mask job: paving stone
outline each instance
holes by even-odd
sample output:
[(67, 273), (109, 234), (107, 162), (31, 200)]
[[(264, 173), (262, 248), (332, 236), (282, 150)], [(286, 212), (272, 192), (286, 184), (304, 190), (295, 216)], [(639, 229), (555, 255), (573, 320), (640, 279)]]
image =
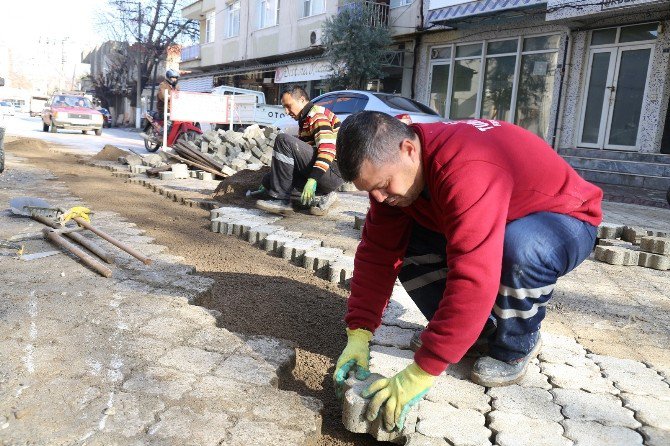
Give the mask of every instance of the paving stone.
[(216, 327), (206, 327), (195, 332), (193, 336), (186, 340), (188, 345), (204, 350), (214, 352), (222, 355), (222, 359), (229, 356), (244, 346), (244, 341), (236, 335), (225, 329)]
[(581, 389), (593, 393), (600, 393), (617, 394), (620, 392), (611, 382), (602, 377), (599, 369), (595, 370), (591, 368), (583, 367), (575, 367), (564, 364), (541, 363), (542, 372), (548, 376), (552, 384), (560, 388), (569, 389)]
[(575, 445), (582, 446), (633, 446), (638, 445), (642, 446), (642, 436), (634, 430), (618, 426), (604, 426), (601, 424), (593, 421), (585, 422), (570, 420), (566, 420), (562, 423), (565, 429), (564, 436), (574, 441)]
[(248, 209), (231, 206), (223, 206), (210, 210), (210, 219), (225, 216), (267, 216), (267, 214), (260, 210), (256, 209)]
[(413, 302), (402, 286), (398, 285), (394, 286), (391, 298), (383, 314), (382, 319), (383, 324), (390, 325), (395, 325), (403, 328), (416, 329), (424, 329), (428, 322)]
[[(161, 316), (157, 316), (147, 322), (140, 330), (140, 334), (142, 334), (164, 340), (170, 342), (176, 343), (191, 335), (194, 331), (194, 327), (189, 327), (184, 324), (177, 318)], [(150, 288), (150, 292), (156, 290)], [(124, 283), (130, 282), (129, 280)]]
[(258, 446), (295, 445), (307, 444), (307, 437), (304, 433), (289, 429), (280, 427), (273, 423), (261, 421), (246, 420), (242, 420), (227, 431), (229, 432), (228, 439), (221, 445), (230, 446), (247, 446), (251, 445)]
[(523, 379), (518, 383), (521, 387), (532, 388), (534, 387), (543, 389), (548, 390), (552, 388), (552, 385), (548, 381), (548, 377), (540, 372), (541, 370), (537, 362), (537, 358), (534, 362), (529, 363), (526, 373)]
[(605, 246), (612, 246), (624, 248), (632, 250), (639, 250), (640, 248), (632, 243), (617, 239), (601, 239), (598, 241), (598, 245)]
[(274, 366), (279, 371), (285, 370), (289, 372), (293, 370), (296, 362), (296, 345), (288, 341), (266, 336), (258, 335), (244, 336), (244, 341), (252, 350)]
[(489, 412), (492, 409), (489, 403), (490, 398), (485, 392), (485, 388), (475, 384), (468, 380), (461, 380), (449, 375), (437, 377), (434, 383), (425, 398), (426, 400), (445, 405), (450, 405), (459, 409), (472, 409), (484, 414)]
[(338, 258), (343, 255), (343, 250), (335, 248), (320, 247), (318, 248), (306, 251), (304, 255), (304, 260), (303, 267), (308, 270), (313, 271), (318, 275), (323, 276), (327, 276), (330, 262), (334, 262)]
[(602, 393), (592, 394), (581, 390), (569, 389), (553, 389), (551, 391), (555, 398), (554, 401), (562, 407), (562, 413), (566, 418), (578, 421), (595, 421), (608, 426), (622, 426), (636, 429), (642, 425), (633, 417), (633, 412), (623, 407), (620, 399), (612, 395)]
[(586, 367), (598, 373), (600, 369), (594, 361), (586, 357), (586, 351), (584, 350), (580, 353), (574, 352), (576, 351), (561, 348), (557, 348), (554, 346), (543, 346), (538, 356), (541, 361), (556, 364), (564, 364), (576, 367)]
[(214, 175), (210, 172), (203, 171), (199, 171), (197, 174), (197, 178), (200, 180), (207, 181), (213, 181), (214, 179)]
[(292, 231), (280, 230), (274, 232), (266, 237), (263, 242), (264, 248), (266, 252), (281, 253), (281, 248), (286, 242), (294, 240), (301, 237), (303, 233)]
[(416, 432), (409, 434), (406, 438), (406, 442), (404, 446), (450, 446), (452, 444), (441, 438), (429, 437)]
[(647, 368), (641, 369), (634, 369), (630, 371), (614, 368), (610, 368), (604, 367), (602, 372), (605, 377), (613, 381), (615, 385), (620, 391), (640, 395), (652, 395), (657, 398), (663, 400), (670, 401), (670, 386), (664, 381), (662, 376), (652, 369)]
[(370, 369), (373, 373), (377, 373), (386, 377), (390, 377), (398, 373), (413, 362), (414, 352), (410, 350), (403, 350), (393, 347), (389, 347), (374, 345), (369, 349), (371, 350)]
[(250, 229), (257, 226), (261, 226), (268, 225), (280, 220), (280, 217), (253, 216), (255, 217), (247, 217), (233, 222), (232, 234), (244, 239), (248, 239), (248, 233)]
[(617, 225), (605, 222), (602, 222), (597, 229), (596, 237), (600, 239), (616, 239), (622, 236), (624, 226), (620, 225)]
[(163, 172), (159, 172), (159, 179), (162, 180), (172, 180), (176, 179), (175, 173), (174, 173), (170, 171), (165, 171)]
[(157, 395), (170, 400), (177, 400), (181, 398), (183, 394), (191, 390), (193, 384), (196, 380), (196, 376), (189, 373), (182, 373), (172, 369), (157, 367), (150, 367), (144, 370), (133, 371), (129, 379), (124, 382), (122, 388), (126, 391), (138, 392)]
[(172, 164), (171, 167), (175, 179), (184, 179), (189, 178), (189, 172), (188, 165), (180, 163), (176, 163), (178, 164)]
[(322, 241), (320, 240), (305, 238), (301, 237), (287, 242), (282, 246), (281, 250), (282, 256), (285, 260), (301, 264), (304, 262), (304, 257), (306, 252), (322, 246)]
[(155, 422), (155, 414), (165, 409), (165, 404), (158, 397), (139, 393), (114, 392), (113, 396), (103, 395), (106, 405), (104, 421), (104, 429), (106, 433), (117, 434), (125, 438), (133, 437), (139, 435), (143, 435), (147, 427)]
[(167, 353), (157, 361), (161, 366), (173, 368), (198, 375), (209, 373), (217, 364), (223, 360), (222, 354), (207, 351), (193, 347), (181, 346), (183, 347), (177, 347)]
[(256, 226), (249, 229), (247, 240), (253, 244), (262, 243), (268, 235), (273, 233), (284, 229), (284, 227), (275, 225), (259, 225), (261, 226)]
[(651, 253), (658, 254), (666, 256), (670, 255), (670, 238), (660, 237), (642, 237), (640, 241), (640, 250)]
[(362, 230), (363, 227), (365, 222), (366, 216), (366, 214), (360, 213), (356, 213), (354, 216), (354, 223), (353, 227), (358, 230)]
[(544, 446), (572, 446), (572, 442), (563, 436), (563, 428), (559, 423), (551, 421), (530, 418), (523, 415), (495, 410), (489, 414), (489, 428), (495, 433), (495, 443), (500, 446), (534, 446), (541, 444)]
[(639, 260), (639, 252), (623, 248), (611, 246), (596, 246), (595, 251), (595, 259), (599, 261), (613, 265), (633, 266), (638, 264)]
[(230, 167), (226, 165), (224, 165), (221, 170), (223, 174), (227, 176), (231, 176), (235, 174), (236, 172), (235, 170)]
[(639, 256), (638, 265), (644, 267), (658, 270), (665, 271), (670, 269), (670, 256), (666, 256), (662, 255), (643, 252), (640, 252)]
[(471, 409), (457, 409), (447, 404), (440, 404), (424, 400), (419, 403), (418, 421), (416, 427), (417, 432), (429, 437), (443, 438), (455, 445), (491, 446), (489, 439), (491, 431), (485, 427), (485, 418), (483, 414)]
[(206, 410), (201, 414), (188, 407), (177, 406), (169, 408), (158, 416), (159, 421), (148, 428), (147, 433), (151, 437), (168, 440), (173, 444), (208, 445), (217, 445), (227, 436), (227, 429), (233, 428), (235, 420), (223, 412), (213, 412)]
[(634, 244), (639, 245), (641, 238), (645, 236), (649, 235), (647, 230), (643, 228), (635, 226), (624, 226), (622, 234), (622, 239), (626, 241)]
[(547, 390), (536, 388), (526, 388), (515, 385), (492, 388), (488, 391), (488, 395), (492, 398), (492, 405), (493, 409), (508, 413), (513, 413), (522, 415), (532, 418), (559, 422), (565, 418), (561, 415), (560, 407), (553, 402), (553, 397)]
[(372, 344), (390, 347), (396, 347), (402, 349), (410, 349), (410, 342), (412, 337), (416, 331), (395, 326), (381, 325), (375, 332), (372, 339)]
[(617, 370), (631, 372), (635, 372), (637, 371), (642, 372), (648, 369), (644, 363), (634, 360), (617, 358), (605, 355), (599, 355), (590, 353), (586, 356), (592, 360), (602, 368), (605, 370)]
[(245, 382), (251, 384), (276, 387), (278, 383), (278, 379), (275, 367), (261, 359), (243, 355), (233, 354), (227, 358), (214, 371), (215, 375), (222, 378)]
[(639, 429), (643, 436), (645, 440), (645, 444), (648, 446), (666, 446), (670, 444), (670, 430), (664, 430), (652, 427), (644, 426)]
[(636, 419), (648, 426), (670, 431), (670, 401), (666, 401), (660, 400), (652, 396), (646, 396), (624, 393), (620, 396), (624, 402), (624, 406), (636, 411)]
[(344, 255), (339, 257), (334, 261), (329, 263), (328, 280), (333, 283), (338, 283), (342, 285), (348, 285), (353, 275), (354, 265), (354, 256), (346, 256)]

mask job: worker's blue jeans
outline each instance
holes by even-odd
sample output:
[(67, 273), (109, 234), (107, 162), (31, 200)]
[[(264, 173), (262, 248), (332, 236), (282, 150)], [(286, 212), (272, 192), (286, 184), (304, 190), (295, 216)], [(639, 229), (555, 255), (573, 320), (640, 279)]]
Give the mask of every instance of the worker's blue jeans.
[[(547, 304), (552, 295), (557, 279), (573, 269), (589, 256), (595, 244), (596, 227), (572, 217), (555, 213), (543, 212), (529, 215), (511, 222), (506, 227), (504, 241), (500, 286), (490, 318), (496, 325), (496, 330), (489, 338), (489, 355), (503, 361), (512, 361), (526, 356), (535, 346)], [(447, 278), (446, 251), (446, 240), (443, 234), (433, 232), (415, 223), (399, 278), (410, 296), (429, 321), (433, 317), (443, 296)]]

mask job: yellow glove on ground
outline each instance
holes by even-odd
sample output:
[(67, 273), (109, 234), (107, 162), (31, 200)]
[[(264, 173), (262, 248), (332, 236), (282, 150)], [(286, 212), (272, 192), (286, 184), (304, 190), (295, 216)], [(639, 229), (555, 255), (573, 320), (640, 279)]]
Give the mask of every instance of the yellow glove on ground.
[(366, 379), (370, 375), (369, 366), (370, 354), (369, 343), (372, 337), (372, 333), (364, 329), (359, 329), (351, 330), (346, 328), (348, 339), (347, 345), (338, 359), (333, 376), (336, 394), (338, 398), (342, 399), (344, 382), (347, 379), (349, 372), (353, 370), (357, 379), (362, 380)]
[(368, 406), (366, 416), (369, 421), (373, 421), (378, 416), (380, 408), (383, 404), (383, 420), (385, 428), (390, 432), (395, 426), (399, 431), (403, 430), (405, 418), (411, 407), (419, 401), (429, 390), (433, 384), (435, 377), (425, 371), (414, 362), (390, 379), (385, 378), (376, 381), (360, 394), (365, 398), (373, 397)]
[(68, 221), (74, 218), (78, 217), (90, 223), (90, 209), (80, 206), (75, 206), (70, 209), (61, 216), (60, 220), (63, 225)]

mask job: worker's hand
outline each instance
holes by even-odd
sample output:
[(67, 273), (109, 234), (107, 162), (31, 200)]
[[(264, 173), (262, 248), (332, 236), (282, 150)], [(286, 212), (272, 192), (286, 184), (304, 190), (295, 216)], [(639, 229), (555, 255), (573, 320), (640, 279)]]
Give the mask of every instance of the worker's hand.
[(370, 376), (369, 366), (370, 354), (369, 343), (372, 337), (372, 333), (364, 329), (359, 329), (351, 330), (346, 328), (348, 339), (347, 345), (338, 359), (333, 376), (336, 394), (340, 400), (343, 395), (343, 390), (344, 382), (347, 378), (350, 371), (354, 371), (356, 379), (363, 380)]
[(63, 226), (66, 223), (70, 220), (78, 217), (90, 223), (90, 209), (80, 206), (75, 206), (70, 209), (60, 216), (60, 221)]
[(380, 409), (384, 404), (382, 411), (384, 426), (389, 432), (395, 427), (399, 432), (403, 430), (405, 418), (411, 407), (417, 403), (429, 390), (433, 384), (435, 377), (425, 371), (415, 361), (390, 379), (384, 378), (376, 381), (360, 394), (365, 398), (372, 398), (366, 412), (366, 418), (371, 422), (378, 416)]
[(303, 189), (301, 197), (301, 203), (306, 206), (310, 205), (315, 196), (317, 185), (317, 181), (311, 178), (307, 180), (307, 181)]

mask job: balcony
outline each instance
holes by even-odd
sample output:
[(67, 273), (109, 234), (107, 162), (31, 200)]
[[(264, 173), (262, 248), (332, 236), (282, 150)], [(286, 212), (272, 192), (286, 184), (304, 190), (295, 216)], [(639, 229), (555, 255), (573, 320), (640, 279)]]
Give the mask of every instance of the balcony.
[(381, 3), (372, 1), (356, 0), (343, 0), (338, 7), (338, 13), (345, 10), (358, 11), (362, 14), (368, 14), (369, 25), (372, 27), (387, 27), (389, 23), (389, 3)]
[(193, 60), (200, 59), (200, 45), (199, 44), (190, 46), (181, 49), (181, 61), (184, 62)]

